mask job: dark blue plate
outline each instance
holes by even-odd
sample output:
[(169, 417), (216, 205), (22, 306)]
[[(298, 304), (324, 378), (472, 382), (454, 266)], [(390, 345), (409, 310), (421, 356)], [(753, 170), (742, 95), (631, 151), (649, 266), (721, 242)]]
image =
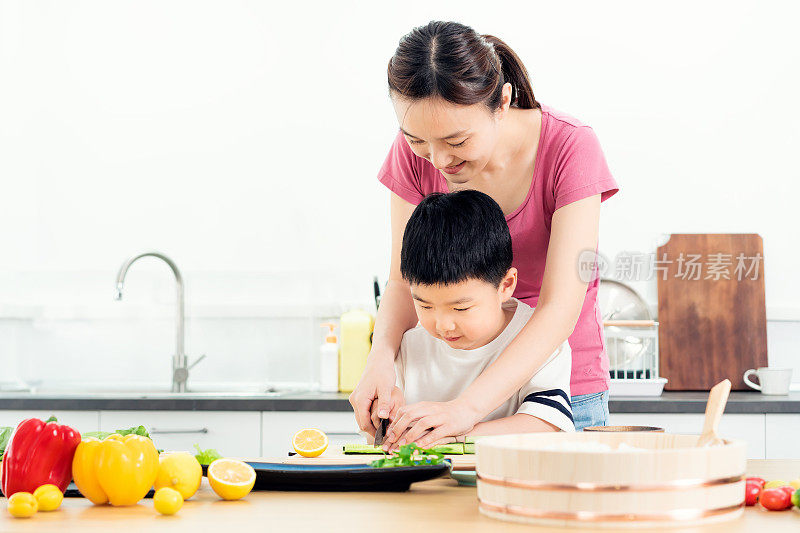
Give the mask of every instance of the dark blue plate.
[[(253, 490), (308, 491), (371, 491), (396, 492), (409, 490), (411, 483), (438, 478), (449, 473), (451, 464), (447, 461), (439, 465), (402, 467), (374, 468), (366, 464), (360, 465), (325, 465), (248, 462), (256, 472), (256, 482)], [(65, 491), (65, 497), (82, 497), (72, 482)], [(152, 489), (145, 498), (152, 498), (153, 493)], [(202, 470), (205, 476), (207, 469), (205, 465)]]
[(412, 483), (429, 480), (446, 475), (450, 470), (449, 461), (439, 465), (403, 467), (374, 468), (368, 465), (317, 465), (249, 462), (256, 472), (255, 490), (314, 491), (407, 491)]

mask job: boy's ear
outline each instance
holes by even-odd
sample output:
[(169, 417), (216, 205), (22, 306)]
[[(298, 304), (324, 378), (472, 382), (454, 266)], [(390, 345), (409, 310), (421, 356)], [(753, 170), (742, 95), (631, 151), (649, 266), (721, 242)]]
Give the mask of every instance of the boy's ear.
[(512, 266), (507, 272), (498, 289), (502, 300), (504, 301), (512, 297), (517, 284), (518, 270)]

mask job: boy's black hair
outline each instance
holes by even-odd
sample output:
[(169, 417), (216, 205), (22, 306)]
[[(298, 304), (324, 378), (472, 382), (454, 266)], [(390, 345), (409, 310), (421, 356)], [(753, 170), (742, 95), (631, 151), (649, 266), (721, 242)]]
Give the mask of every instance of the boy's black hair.
[(406, 281), (413, 284), (434, 285), (458, 283), (470, 279), (476, 279), (490, 283), (498, 287), (512, 265), (513, 256), (511, 235), (502, 210), (490, 196), (476, 190), (464, 190), (451, 193), (433, 193), (424, 198), (413, 212), (407, 223), (404, 233), (401, 254), (401, 274)]

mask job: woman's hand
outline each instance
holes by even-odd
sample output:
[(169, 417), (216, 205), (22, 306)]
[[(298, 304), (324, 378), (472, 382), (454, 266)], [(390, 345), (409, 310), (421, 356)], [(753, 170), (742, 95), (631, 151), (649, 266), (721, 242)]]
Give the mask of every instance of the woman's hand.
[(394, 354), (379, 352), (373, 349), (368, 356), (365, 369), (355, 389), (349, 396), (349, 400), (354, 410), (355, 416), (360, 429), (374, 436), (377, 425), (373, 424), (372, 415), (373, 409), (379, 418), (388, 418), (393, 406), (392, 392), (396, 382), (396, 373), (394, 365)]
[(387, 434), (382, 447), (386, 452), (408, 443), (414, 442), (423, 449), (450, 438), (468, 434), (479, 420), (478, 414), (460, 398), (447, 402), (421, 402), (405, 406), (398, 409), (397, 416), (387, 429)]

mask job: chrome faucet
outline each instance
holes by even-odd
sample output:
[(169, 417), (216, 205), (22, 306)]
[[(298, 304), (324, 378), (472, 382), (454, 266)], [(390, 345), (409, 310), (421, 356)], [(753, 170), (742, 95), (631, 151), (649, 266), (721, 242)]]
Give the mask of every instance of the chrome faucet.
[(183, 279), (177, 265), (168, 257), (158, 252), (146, 252), (133, 257), (125, 261), (120, 268), (116, 281), (116, 300), (121, 300), (124, 281), (128, 270), (133, 263), (143, 257), (155, 257), (164, 261), (172, 270), (175, 276), (177, 291), (176, 342), (176, 349), (173, 360), (172, 392), (186, 392), (186, 386), (189, 370), (203, 359), (205, 355), (200, 356), (192, 365), (187, 366), (188, 360), (187, 356), (184, 352), (184, 298)]

